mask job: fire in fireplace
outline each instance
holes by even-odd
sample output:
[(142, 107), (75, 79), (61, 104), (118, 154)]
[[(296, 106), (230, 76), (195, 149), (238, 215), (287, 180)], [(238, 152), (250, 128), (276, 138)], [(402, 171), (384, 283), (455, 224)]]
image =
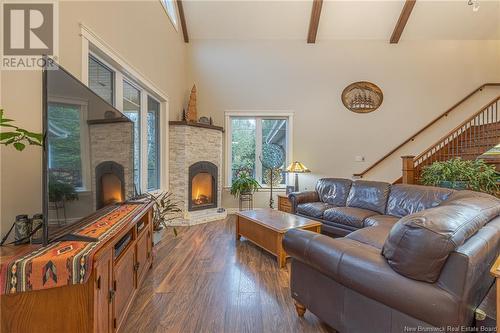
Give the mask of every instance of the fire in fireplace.
[(122, 181), (114, 174), (108, 173), (103, 175), (101, 179), (102, 187), (103, 205), (107, 205), (123, 201), (122, 190)]
[(201, 172), (193, 177), (192, 184), (192, 195), (191, 199), (194, 205), (204, 205), (211, 204), (213, 199), (212, 196), (212, 177), (209, 173)]
[(123, 166), (113, 161), (107, 161), (99, 164), (96, 168), (96, 208), (98, 209), (114, 203), (123, 202), (125, 198), (125, 193), (124, 170)]
[(213, 208), (217, 207), (217, 179), (218, 175), (217, 166), (210, 162), (205, 161), (201, 162), (197, 162), (189, 167), (189, 199), (188, 209), (189, 211)]

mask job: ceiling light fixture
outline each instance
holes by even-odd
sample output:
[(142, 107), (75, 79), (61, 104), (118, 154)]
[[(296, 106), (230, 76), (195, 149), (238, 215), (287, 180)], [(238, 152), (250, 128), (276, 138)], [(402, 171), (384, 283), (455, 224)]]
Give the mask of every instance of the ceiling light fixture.
[(468, 0), (468, 5), (473, 7), (472, 8), (473, 12), (477, 12), (478, 11), (480, 6), (479, 1), (480, 0)]

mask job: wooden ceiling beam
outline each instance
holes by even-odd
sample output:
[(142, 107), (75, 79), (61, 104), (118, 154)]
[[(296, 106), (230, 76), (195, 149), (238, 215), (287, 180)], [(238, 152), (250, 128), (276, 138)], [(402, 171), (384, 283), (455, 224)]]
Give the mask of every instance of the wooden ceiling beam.
[(406, 25), (409, 18), (415, 5), (416, 1), (417, 0), (406, 0), (398, 20), (391, 37), (390, 39), (390, 43), (392, 44), (396, 44), (398, 43)]
[(307, 40), (307, 43), (315, 43), (316, 41), (317, 32), (318, 30), (320, 17), (322, 8), (323, 0), (313, 0), (312, 8), (311, 12), (309, 28)]
[(181, 25), (184, 41), (185, 43), (189, 43), (189, 39), (186, 22), (184, 11), (183, 7), (182, 0), (177, 0), (177, 4), (179, 15)]

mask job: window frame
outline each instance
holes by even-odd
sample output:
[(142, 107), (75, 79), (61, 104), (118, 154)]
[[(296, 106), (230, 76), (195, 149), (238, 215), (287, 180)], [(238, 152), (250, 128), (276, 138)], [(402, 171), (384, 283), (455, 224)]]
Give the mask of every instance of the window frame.
[[(179, 29), (179, 20), (180, 20), (178, 8), (177, 3), (177, 1), (173, 0), (159, 0), (170, 21), (174, 28), (178, 33)], [(174, 13), (171, 13), (168, 8), (167, 4), (165, 3), (169, 2), (173, 4), (173, 9)], [(176, 17), (172, 17), (173, 14)]]
[[(128, 82), (141, 89), (141, 110), (140, 114), (141, 122), (140, 129), (141, 133), (140, 137), (141, 145), (141, 162), (140, 183), (142, 192), (153, 192), (169, 190), (168, 132), (169, 133), (169, 97), (151, 81), (127, 62), (124, 59), (120, 54), (99, 37), (94, 32), (84, 25), (80, 23), (82, 42), (82, 66), (81, 79), (84, 84), (88, 86), (88, 57), (91, 55), (109, 68), (115, 73), (114, 78), (114, 84), (115, 108), (121, 111), (123, 110), (123, 80), (127, 80)], [(159, 160), (160, 165), (159, 170), (159, 189), (151, 191), (147, 190), (147, 174), (143, 171), (147, 169), (147, 101), (148, 95), (160, 103), (159, 143), (160, 147)]]
[[(274, 111), (225, 111), (225, 175), (224, 180), (225, 184), (225, 188), (230, 188), (232, 184), (232, 124), (231, 120), (236, 117), (244, 118), (265, 119), (287, 119), (287, 131), (286, 136), (287, 146), (285, 166), (287, 166), (293, 159), (293, 121), (294, 113), (292, 112)], [(262, 146), (262, 132), (261, 121), (256, 121), (256, 157), (255, 155), (256, 163), (256, 179), (259, 183), (262, 178), (262, 167), (257, 153)], [(281, 189), (285, 189), (287, 184), (289, 184), (289, 176), (285, 176), (285, 183), (272, 188)], [(261, 184), (263, 189), (271, 188), (264, 184)]]

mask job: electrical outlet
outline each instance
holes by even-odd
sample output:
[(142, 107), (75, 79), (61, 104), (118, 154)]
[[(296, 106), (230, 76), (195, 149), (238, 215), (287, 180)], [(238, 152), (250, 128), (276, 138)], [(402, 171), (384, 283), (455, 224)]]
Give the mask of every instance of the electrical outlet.
[(365, 161), (365, 157), (363, 156), (357, 155), (359, 156), (355, 156), (355, 161), (358, 162), (363, 162)]

